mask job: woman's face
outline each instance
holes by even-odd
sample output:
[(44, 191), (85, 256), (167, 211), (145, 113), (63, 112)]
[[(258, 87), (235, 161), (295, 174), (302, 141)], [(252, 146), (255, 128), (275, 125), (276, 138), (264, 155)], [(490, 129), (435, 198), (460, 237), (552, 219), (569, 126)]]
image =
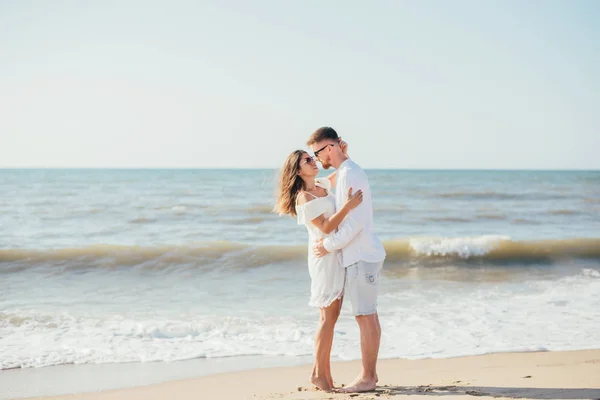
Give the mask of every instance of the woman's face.
[(319, 169), (316, 163), (316, 160), (307, 153), (304, 153), (301, 157), (299, 163), (299, 176), (314, 177), (319, 173)]

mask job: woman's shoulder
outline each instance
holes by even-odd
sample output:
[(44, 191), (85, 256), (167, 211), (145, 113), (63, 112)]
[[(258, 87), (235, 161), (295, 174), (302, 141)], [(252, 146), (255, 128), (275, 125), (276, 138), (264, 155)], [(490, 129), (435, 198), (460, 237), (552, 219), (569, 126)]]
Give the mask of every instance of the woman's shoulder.
[(308, 223), (319, 216), (327, 211), (327, 204), (321, 200), (324, 199), (319, 197), (314, 196), (309, 193), (299, 193), (295, 208), (296, 209), (297, 217), (298, 224), (304, 224)]
[(296, 200), (296, 205), (297, 207), (305, 204), (314, 200), (318, 199), (319, 198), (307, 192), (303, 191), (298, 193)]

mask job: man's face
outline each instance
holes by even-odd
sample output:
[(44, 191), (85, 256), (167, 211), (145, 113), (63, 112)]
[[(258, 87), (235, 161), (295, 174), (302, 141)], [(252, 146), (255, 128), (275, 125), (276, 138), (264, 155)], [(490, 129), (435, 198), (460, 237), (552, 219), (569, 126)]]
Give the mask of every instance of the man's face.
[(336, 142), (332, 140), (325, 140), (323, 141), (317, 142), (312, 145), (312, 149), (314, 153), (316, 158), (320, 161), (324, 169), (329, 169), (331, 166), (331, 152), (333, 148), (336, 144)]

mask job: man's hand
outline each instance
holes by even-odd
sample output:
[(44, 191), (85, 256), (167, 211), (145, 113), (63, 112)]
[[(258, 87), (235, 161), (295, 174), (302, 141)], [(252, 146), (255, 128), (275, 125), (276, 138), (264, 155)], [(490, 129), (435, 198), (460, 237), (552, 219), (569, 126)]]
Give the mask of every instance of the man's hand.
[(344, 155), (348, 156), (347, 152), (348, 150), (348, 146), (347, 142), (345, 142), (340, 136), (339, 141), (339, 145)]
[(323, 239), (319, 239), (315, 242), (315, 246), (313, 248), (313, 253), (317, 258), (321, 258), (329, 253), (323, 246)]

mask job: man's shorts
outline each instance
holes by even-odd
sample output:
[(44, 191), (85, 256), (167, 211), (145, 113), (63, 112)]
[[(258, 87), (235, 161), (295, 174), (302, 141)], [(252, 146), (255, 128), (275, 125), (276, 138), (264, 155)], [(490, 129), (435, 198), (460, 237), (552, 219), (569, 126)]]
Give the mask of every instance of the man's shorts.
[(377, 301), (381, 272), (383, 261), (375, 263), (360, 261), (351, 265), (346, 268), (346, 284), (344, 297), (350, 300), (352, 307), (353, 316), (366, 315), (370, 315), (377, 312)]

